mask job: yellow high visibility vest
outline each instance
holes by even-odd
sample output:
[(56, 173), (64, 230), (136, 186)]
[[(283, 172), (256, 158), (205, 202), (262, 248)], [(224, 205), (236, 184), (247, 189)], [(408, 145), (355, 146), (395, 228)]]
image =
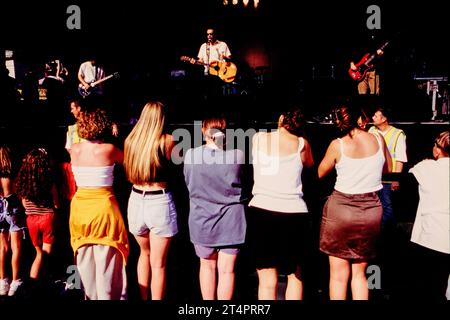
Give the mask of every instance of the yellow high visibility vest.
[[(392, 160), (392, 172), (395, 172), (397, 159), (396, 156), (396, 148), (399, 136), (402, 134), (406, 135), (405, 134), (403, 130), (391, 126), (391, 127), (388, 132), (384, 135), (384, 139), (391, 156)], [(372, 126), (368, 131), (372, 133), (376, 132), (381, 134), (379, 130), (374, 126)], [(382, 181), (385, 182), (389, 182), (387, 181)]]

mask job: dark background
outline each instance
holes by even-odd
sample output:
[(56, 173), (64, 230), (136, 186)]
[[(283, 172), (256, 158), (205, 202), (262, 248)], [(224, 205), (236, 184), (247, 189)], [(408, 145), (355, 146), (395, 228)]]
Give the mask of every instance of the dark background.
[[(129, 109), (149, 97), (168, 101), (180, 112), (178, 120), (190, 120), (193, 115), (182, 111), (195, 109), (195, 101), (187, 98), (191, 90), (189, 77), (201, 69), (179, 61), (181, 55), (196, 56), (201, 43), (205, 41), (205, 29), (210, 26), (216, 27), (218, 38), (227, 42), (233, 55), (233, 60), (238, 66), (237, 92), (244, 90), (252, 97), (251, 101), (231, 101), (241, 107), (244, 103), (249, 114), (271, 120), (274, 115), (271, 111), (281, 109), (280, 100), (294, 99), (302, 103), (307, 114), (312, 116), (329, 109), (332, 104), (356, 93), (356, 83), (348, 77), (347, 71), (350, 61), (359, 61), (365, 53), (379, 46), (387, 40), (392, 40), (378, 66), (382, 76), (381, 87), (383, 101), (389, 104), (398, 120), (421, 120), (429, 118), (430, 104), (423, 90), (419, 90), (415, 76), (448, 76), (448, 49), (444, 48), (448, 24), (444, 1), (413, 2), (409, 1), (314, 1), (310, 2), (261, 0), (257, 9), (253, 8), (253, 0), (245, 8), (241, 0), (235, 5), (224, 5), (222, 0), (172, 1), (50, 1), (29, 2), (19, 1), (8, 2), (0, 20), (1, 39), (0, 48), (14, 49), (16, 61), (20, 62), (23, 70), (38, 68), (50, 59), (60, 58), (69, 69), (71, 79), (76, 87), (76, 75), (79, 65), (91, 53), (95, 53), (109, 73), (119, 71), (121, 80), (108, 83), (115, 95), (114, 109)], [(67, 6), (75, 3), (81, 8), (81, 30), (69, 30), (66, 26)], [(381, 10), (381, 30), (369, 30), (366, 26), (367, 6), (377, 4)], [(187, 77), (181, 80), (169, 77), (172, 70), (186, 70)], [(262, 82), (256, 83), (257, 75)]]

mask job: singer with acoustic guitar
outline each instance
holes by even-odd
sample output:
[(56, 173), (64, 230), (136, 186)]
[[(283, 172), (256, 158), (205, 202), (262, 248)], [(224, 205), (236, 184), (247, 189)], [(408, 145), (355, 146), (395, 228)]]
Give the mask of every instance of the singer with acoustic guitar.
[(201, 45), (197, 56), (198, 59), (190, 58), (189, 62), (193, 64), (199, 64), (204, 66), (205, 91), (204, 96), (207, 99), (211, 97), (220, 95), (221, 90), (223, 83), (222, 81), (228, 82), (233, 81), (236, 74), (236, 68), (234, 64), (230, 62), (231, 58), (231, 52), (226, 42), (217, 39), (215, 29), (209, 27), (206, 31), (207, 41)]

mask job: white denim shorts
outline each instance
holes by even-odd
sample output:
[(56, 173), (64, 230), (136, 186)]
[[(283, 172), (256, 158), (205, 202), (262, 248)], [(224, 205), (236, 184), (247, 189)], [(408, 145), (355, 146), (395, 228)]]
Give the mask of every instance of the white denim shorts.
[(147, 234), (151, 231), (155, 234), (162, 237), (169, 237), (173, 236), (178, 232), (176, 208), (170, 192), (166, 192), (159, 194), (138, 193), (133, 190), (130, 195), (128, 206), (128, 223), (130, 232), (136, 236), (143, 236)]

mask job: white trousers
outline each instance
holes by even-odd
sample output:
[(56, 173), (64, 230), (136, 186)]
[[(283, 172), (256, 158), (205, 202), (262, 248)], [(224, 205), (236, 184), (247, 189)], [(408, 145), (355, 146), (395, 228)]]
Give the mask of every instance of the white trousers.
[(87, 245), (77, 249), (77, 254), (76, 261), (82, 284), (85, 291), (86, 300), (127, 300), (127, 280), (125, 267), (122, 254), (114, 247), (102, 245)]

